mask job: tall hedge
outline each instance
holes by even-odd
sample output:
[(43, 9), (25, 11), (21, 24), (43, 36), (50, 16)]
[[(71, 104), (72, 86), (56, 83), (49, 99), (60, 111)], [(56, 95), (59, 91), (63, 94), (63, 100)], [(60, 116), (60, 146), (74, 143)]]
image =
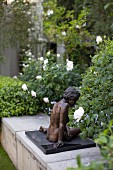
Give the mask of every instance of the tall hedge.
[(81, 89), (81, 96), (78, 102), (79, 105), (83, 107), (85, 112), (84, 115), (81, 120), (79, 125), (82, 131), (82, 134), (84, 137), (89, 136), (87, 137), (92, 137), (94, 138), (98, 136), (98, 133), (105, 129), (111, 119), (113, 119), (113, 41), (108, 40), (103, 43), (103, 45), (101, 45), (100, 49), (94, 57), (92, 57), (92, 65), (87, 71), (83, 78)]

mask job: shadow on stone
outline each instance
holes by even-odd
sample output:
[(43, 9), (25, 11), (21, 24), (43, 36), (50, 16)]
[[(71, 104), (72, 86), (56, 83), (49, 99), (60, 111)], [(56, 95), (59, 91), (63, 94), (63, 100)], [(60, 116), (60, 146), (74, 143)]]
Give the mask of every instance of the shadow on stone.
[(38, 131), (26, 131), (25, 133), (30, 140), (46, 154), (50, 154), (62, 152), (67, 151), (81, 149), (86, 148), (95, 147), (96, 145), (93, 141), (89, 139), (84, 139), (86, 140), (81, 139), (80, 136), (78, 136), (70, 141), (68, 142), (64, 142), (64, 146), (63, 146), (60, 148), (53, 148), (54, 143), (49, 141), (49, 140), (46, 139), (46, 134), (43, 133), (37, 130)]

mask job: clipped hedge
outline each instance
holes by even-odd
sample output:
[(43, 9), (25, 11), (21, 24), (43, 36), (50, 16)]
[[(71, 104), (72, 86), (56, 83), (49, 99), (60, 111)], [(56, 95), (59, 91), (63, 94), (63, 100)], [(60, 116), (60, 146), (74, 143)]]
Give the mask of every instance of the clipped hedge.
[(20, 79), (15, 79), (13, 78), (0, 76), (0, 117), (7, 116), (15, 116), (31, 114), (36, 114), (38, 111), (38, 107), (37, 102), (38, 104), (38, 98), (31, 95), (31, 91), (26, 90), (25, 92), (22, 88), (22, 84), (23, 86), (24, 82), (19, 80)]
[(5, 76), (0, 76), (0, 89), (1, 89), (7, 85), (8, 86), (10, 86), (14, 83), (18, 81), (17, 79), (13, 79), (13, 78)]
[(92, 59), (92, 65), (87, 71), (83, 78), (81, 89), (81, 96), (78, 102), (78, 105), (83, 107), (85, 111), (84, 115), (79, 123), (79, 125), (82, 131), (82, 136), (85, 137), (89, 137), (96, 138), (100, 132), (106, 128), (110, 120), (113, 119), (113, 41), (108, 40), (103, 43), (103, 45), (101, 45), (100, 49), (97, 53)]

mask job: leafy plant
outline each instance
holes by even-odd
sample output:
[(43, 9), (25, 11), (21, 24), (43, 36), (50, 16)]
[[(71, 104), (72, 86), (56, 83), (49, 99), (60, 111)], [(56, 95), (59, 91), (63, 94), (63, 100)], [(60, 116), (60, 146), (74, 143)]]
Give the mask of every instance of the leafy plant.
[(100, 133), (98, 138), (96, 139), (95, 140), (96, 143), (100, 145), (101, 151), (101, 153), (103, 157), (106, 164), (105, 163), (106, 167), (105, 165), (106, 169), (110, 170), (111, 168), (112, 170), (113, 164), (113, 120), (111, 120), (108, 125), (106, 129), (101, 133)]
[[(24, 82), (20, 81), (20, 80), (7, 77), (0, 77), (2, 84), (1, 82), (0, 89), (0, 117), (7, 116), (12, 116), (16, 115), (17, 116), (21, 115), (36, 114), (38, 113), (39, 106), (38, 105), (38, 96), (34, 95), (35, 94), (34, 91), (30, 90), (31, 89), (27, 87), (26, 91), (23, 87)], [(2, 81), (3, 79), (3, 83)]]
[[(70, 69), (72, 70), (67, 70), (67, 62), (65, 65), (59, 64), (58, 64), (52, 59), (54, 55), (50, 53), (50, 56), (44, 60), (42, 57), (37, 60), (33, 59), (29, 60), (28, 61), (23, 69), (23, 74), (18, 77), (22, 80), (29, 82), (29, 86), (37, 93), (40, 101), (40, 107), (41, 105), (43, 110), (47, 107), (52, 107), (52, 105), (50, 103), (54, 101), (57, 101), (62, 98), (63, 93), (65, 89), (69, 86), (73, 86), (77, 87), (80, 85), (81, 79), (80, 71), (78, 66), (72, 66), (74, 67)], [(50, 102), (49, 104), (45, 106), (43, 99), (44, 97), (48, 97), (48, 98)], [(72, 65), (74, 63), (71, 61), (67, 61), (70, 62), (71, 62)], [(26, 66), (27, 64), (27, 68)]]
[(111, 120), (107, 126), (107, 127), (104, 131), (99, 134), (98, 138), (95, 139), (95, 142), (100, 146), (100, 150), (103, 157), (103, 159), (100, 159), (102, 160), (97, 162), (95, 161), (91, 162), (90, 165), (86, 166), (81, 162), (81, 159), (79, 155), (78, 155), (76, 159), (78, 168), (67, 168), (67, 170), (97, 170), (95, 169), (104, 170), (112, 170), (113, 164), (113, 120)]
[(84, 108), (85, 112), (85, 113), (78, 125), (81, 128), (83, 137), (89, 137), (96, 138), (100, 132), (106, 128), (108, 123), (113, 117), (113, 88), (112, 84), (113, 80), (113, 49), (113, 41), (108, 40), (104, 42), (102, 46), (100, 46), (100, 51), (97, 51), (97, 54), (93, 57), (92, 58), (92, 65), (87, 71), (83, 78), (81, 89), (81, 96), (78, 102), (78, 106), (82, 106)]

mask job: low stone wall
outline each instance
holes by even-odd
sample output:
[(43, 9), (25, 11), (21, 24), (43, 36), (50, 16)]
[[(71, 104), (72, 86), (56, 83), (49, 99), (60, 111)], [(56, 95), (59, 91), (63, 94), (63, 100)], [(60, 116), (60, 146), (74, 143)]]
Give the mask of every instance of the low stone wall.
[(43, 114), (39, 114), (35, 116), (25, 116), (19, 117), (3, 118), (2, 121), (2, 137), (1, 141), (4, 148), (7, 152), (9, 156), (14, 164), (17, 170), (66, 170), (67, 167), (76, 167), (76, 161), (75, 159), (79, 153), (80, 157), (81, 155), (82, 162), (86, 165), (87, 165), (93, 160), (101, 160), (100, 151), (98, 147), (94, 147), (90, 148), (76, 150), (46, 155), (30, 140), (28, 138), (25, 134), (25, 131), (36, 130), (38, 130), (41, 125), (47, 127), (48, 127), (49, 123), (49, 117)]

